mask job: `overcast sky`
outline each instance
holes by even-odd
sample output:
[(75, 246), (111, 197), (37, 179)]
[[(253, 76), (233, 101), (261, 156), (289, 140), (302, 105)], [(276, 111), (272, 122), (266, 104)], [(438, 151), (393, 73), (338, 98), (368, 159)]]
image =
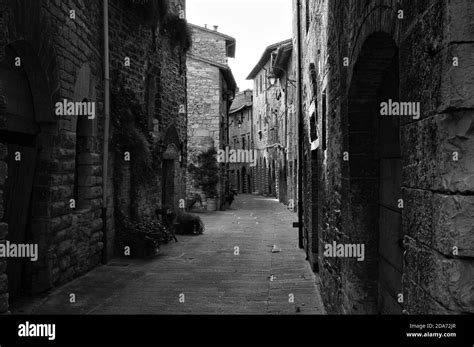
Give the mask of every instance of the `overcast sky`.
[(236, 58), (228, 60), (240, 90), (253, 89), (252, 81), (246, 81), (246, 77), (257, 63), (266, 47), (272, 44), (292, 38), (292, 0), (186, 0), (188, 22), (202, 26), (207, 23), (209, 29), (213, 29), (213, 25), (219, 25), (218, 31), (236, 39)]

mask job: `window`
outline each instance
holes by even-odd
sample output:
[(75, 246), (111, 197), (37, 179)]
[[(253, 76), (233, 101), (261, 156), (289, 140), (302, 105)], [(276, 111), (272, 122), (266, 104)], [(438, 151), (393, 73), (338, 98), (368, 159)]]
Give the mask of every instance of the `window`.
[(246, 148), (246, 141), (245, 137), (246, 136), (242, 137), (242, 149), (245, 150)]
[[(92, 152), (93, 138), (92, 121), (84, 117), (77, 116), (76, 135), (76, 148), (75, 165), (74, 188), (73, 193), (76, 204), (76, 208), (79, 209), (87, 208), (88, 202), (85, 197), (86, 193), (90, 188), (92, 186), (90, 176), (88, 173), (88, 169), (90, 169), (91, 165), (87, 158)], [(82, 102), (89, 102), (88, 99), (83, 99)]]
[(322, 100), (322, 147), (323, 151), (327, 149), (327, 136), (326, 132), (327, 114), (327, 108), (326, 101), (327, 103), (326, 96), (326, 90), (323, 91)]
[(306, 33), (308, 33), (310, 26), (310, 4), (309, 0), (306, 0), (305, 13), (306, 11)]
[(313, 95), (313, 99), (316, 99), (318, 94), (318, 93), (317, 74), (315, 65), (314, 63), (310, 63), (309, 67), (310, 77)]

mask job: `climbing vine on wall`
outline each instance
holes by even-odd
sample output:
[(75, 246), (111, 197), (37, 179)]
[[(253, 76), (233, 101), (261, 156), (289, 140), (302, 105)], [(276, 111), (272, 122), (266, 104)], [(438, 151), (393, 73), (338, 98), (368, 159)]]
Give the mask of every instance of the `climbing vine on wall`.
[(186, 53), (190, 48), (192, 44), (192, 35), (185, 17), (184, 10), (178, 6), (176, 11), (172, 11), (168, 0), (128, 0), (132, 7), (136, 9), (141, 17), (144, 21), (144, 24), (150, 25), (154, 33), (159, 24), (161, 34), (167, 36), (171, 45), (180, 49), (182, 53)]
[[(129, 161), (130, 169), (130, 196), (132, 201), (131, 205), (136, 206), (136, 202), (142, 189), (152, 186), (156, 183), (160, 168), (161, 158), (160, 143), (154, 142), (148, 128), (148, 116), (134, 92), (124, 87), (123, 80), (118, 77), (116, 87), (111, 89), (111, 118), (112, 132), (111, 147), (115, 160), (115, 165), (113, 178), (114, 188), (114, 212), (116, 220), (117, 240), (120, 248), (127, 246), (132, 247), (132, 254), (143, 256), (150, 253), (160, 245), (169, 241), (169, 232), (161, 223), (154, 221), (140, 221), (137, 213), (132, 211), (126, 212), (120, 196), (125, 188), (123, 164)], [(120, 76), (115, 71), (114, 76)]]
[(192, 44), (192, 35), (187, 22), (185, 18), (180, 18), (179, 14), (168, 13), (163, 20), (163, 24), (161, 28), (162, 33), (168, 37), (172, 46), (177, 47), (185, 54), (191, 48)]
[(134, 176), (141, 177), (140, 181), (145, 181), (151, 179), (155, 173), (156, 168), (153, 162), (155, 149), (148, 133), (148, 117), (135, 95), (131, 90), (120, 87), (111, 91), (112, 121), (113, 130), (112, 145), (116, 158), (130, 159), (129, 160), (133, 168)]

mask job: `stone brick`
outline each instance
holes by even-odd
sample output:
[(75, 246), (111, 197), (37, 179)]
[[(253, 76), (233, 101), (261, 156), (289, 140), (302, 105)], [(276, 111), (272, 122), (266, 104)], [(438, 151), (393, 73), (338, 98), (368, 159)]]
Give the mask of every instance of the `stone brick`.
[(444, 257), (435, 251), (420, 244), (410, 238), (406, 238), (407, 251), (405, 259), (405, 268), (406, 276), (417, 284), (438, 302), (451, 311), (470, 313), (474, 313), (474, 298), (472, 295), (474, 285), (471, 280), (474, 275), (474, 265), (471, 261), (462, 259), (452, 259)]
[(447, 40), (449, 42), (470, 42), (474, 41), (474, 26), (472, 20), (474, 17), (474, 5), (472, 1), (466, 0), (449, 0), (447, 3), (447, 15), (449, 22), (446, 32)]
[(0, 294), (0, 313), (7, 313), (7, 312), (9, 308), (9, 297), (8, 293), (4, 293), (6, 294)]
[(462, 196), (434, 194), (432, 202), (434, 209), (432, 218), (433, 220), (433, 228), (434, 238), (433, 247), (440, 252), (446, 255), (453, 255), (453, 247), (457, 247), (459, 257), (469, 257), (474, 258), (474, 196)]
[(0, 144), (0, 160), (2, 160), (6, 158), (8, 154), (7, 146), (1, 143)]
[(0, 274), (0, 294), (3, 294), (8, 292), (8, 278), (6, 274)]
[[(416, 123), (404, 126), (402, 134), (403, 178), (403, 184), (409, 187), (415, 187), (423, 189), (444, 192), (472, 192), (474, 179), (474, 169), (473, 165), (474, 154), (473, 114), (470, 110), (451, 114), (439, 115)], [(453, 156), (454, 152), (458, 153), (459, 161), (455, 161)]]
[(4, 162), (0, 160), (0, 186), (3, 186), (8, 175), (8, 171), (7, 164)]
[(93, 199), (101, 197), (102, 193), (102, 187), (98, 187), (96, 186), (94, 187), (79, 187), (78, 192), (79, 196), (83, 198), (84, 199)]
[(1, 261), (0, 262), (0, 274), (5, 272), (7, 267), (7, 261), (3, 260)]
[(101, 157), (99, 154), (89, 153), (82, 153), (78, 155), (78, 164), (81, 165), (99, 165), (101, 162)]
[(5, 240), (7, 235), (8, 235), (8, 224), (6, 223), (0, 223), (0, 240)]
[(424, 289), (419, 286), (413, 281), (407, 278), (403, 280), (404, 286), (403, 290), (404, 300), (404, 305), (407, 309), (407, 313), (412, 314), (436, 314), (440, 315), (453, 314), (453, 313), (441, 305), (429, 295), (428, 295)]
[[(474, 108), (474, 43), (451, 44), (445, 60), (445, 69), (442, 78), (443, 83), (441, 89), (442, 97), (440, 111), (444, 111), (451, 108), (463, 109)], [(456, 57), (459, 59), (459, 66), (453, 66), (453, 58)]]

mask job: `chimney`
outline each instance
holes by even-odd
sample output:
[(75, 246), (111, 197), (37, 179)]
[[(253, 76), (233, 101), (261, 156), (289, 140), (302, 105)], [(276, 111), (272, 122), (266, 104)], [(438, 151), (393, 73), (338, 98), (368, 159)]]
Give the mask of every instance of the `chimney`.
[(214, 25), (214, 31), (217, 31), (218, 30), (218, 26), (216, 25)]

